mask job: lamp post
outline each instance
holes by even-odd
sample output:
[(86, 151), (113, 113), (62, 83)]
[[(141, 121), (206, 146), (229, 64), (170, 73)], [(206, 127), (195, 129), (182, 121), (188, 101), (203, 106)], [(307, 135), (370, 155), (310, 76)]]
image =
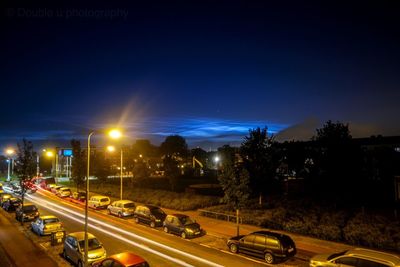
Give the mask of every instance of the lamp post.
[[(123, 198), (123, 150), (121, 146), (120, 153), (120, 200), (124, 199)], [(115, 151), (115, 147), (113, 146), (108, 146), (107, 149), (110, 153), (111, 152)]]
[(15, 153), (14, 149), (9, 148), (9, 149), (6, 150), (6, 154), (8, 155), (8, 168), (7, 181), (10, 181), (10, 175), (11, 163), (12, 159), (11, 161), (11, 156)]
[[(93, 131), (89, 133), (87, 141), (87, 166), (86, 187), (86, 192), (85, 211), (84, 232), (84, 236), (85, 240), (84, 245), (84, 255), (85, 267), (89, 267), (88, 260), (88, 209), (89, 189), (90, 165), (90, 146), (91, 136), (96, 132), (94, 131)], [(109, 132), (109, 136), (114, 139), (117, 139), (121, 137), (121, 132), (118, 130), (114, 129)]]

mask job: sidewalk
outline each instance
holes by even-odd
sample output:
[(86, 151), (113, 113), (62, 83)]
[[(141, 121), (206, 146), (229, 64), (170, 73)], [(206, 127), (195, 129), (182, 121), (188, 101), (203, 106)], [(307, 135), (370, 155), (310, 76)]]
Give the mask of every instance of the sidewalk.
[(1, 210), (0, 213), (0, 255), (0, 266), (24, 267), (27, 266), (53, 267), (57, 267), (57, 263), (52, 260), (47, 254), (30, 240), (14, 225), (1, 213), (5, 212)]

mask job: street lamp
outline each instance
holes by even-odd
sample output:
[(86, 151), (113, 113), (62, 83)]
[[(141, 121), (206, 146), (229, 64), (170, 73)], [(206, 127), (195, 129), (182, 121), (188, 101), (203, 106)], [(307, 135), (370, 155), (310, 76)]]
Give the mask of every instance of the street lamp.
[(7, 181), (10, 181), (10, 171), (12, 158), (11, 157), (15, 152), (15, 150), (10, 148), (8, 149), (6, 149), (6, 153), (8, 156), (8, 170)]
[(54, 174), (57, 179), (58, 175), (58, 158), (57, 147), (54, 153), (52, 150), (43, 149), (43, 151), (47, 157), (52, 158), (54, 157), (55, 161), (54, 162), (55, 169)]
[[(85, 244), (84, 248), (85, 254), (85, 267), (89, 267), (88, 260), (88, 209), (89, 189), (90, 165), (90, 144), (91, 138), (95, 131), (93, 131), (89, 133), (87, 140), (87, 166), (86, 187), (86, 191), (85, 212), (85, 222), (84, 226), (85, 238)], [(108, 132), (109, 137), (113, 139), (117, 139), (121, 137), (122, 135), (120, 131), (116, 129), (113, 129)]]
[[(123, 198), (123, 150), (121, 146), (120, 153), (120, 200), (124, 199)], [(108, 146), (107, 149), (109, 152), (113, 152), (115, 151), (115, 147), (113, 146)]]

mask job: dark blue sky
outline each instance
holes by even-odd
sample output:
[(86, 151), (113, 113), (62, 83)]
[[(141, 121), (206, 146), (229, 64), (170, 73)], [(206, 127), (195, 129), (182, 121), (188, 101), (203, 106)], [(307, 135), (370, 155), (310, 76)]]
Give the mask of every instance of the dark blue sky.
[(43, 143), (69, 140), (74, 137), (84, 137), (90, 128), (100, 128), (116, 123), (123, 125), (131, 139), (149, 138), (157, 144), (169, 134), (181, 134), (193, 145), (201, 145), (206, 148), (223, 143), (238, 144), (250, 128), (267, 126), (282, 139), (307, 139), (328, 119), (349, 123), (353, 136), (369, 136), (373, 134), (400, 135), (400, 40), (400, 10), (390, 1), (381, 1), (370, 4), (359, 2), (320, 1), (303, 3), (274, 1), (133, 1), (129, 4), (110, 2), (107, 6), (95, 1), (93, 5), (81, 6), (70, 4), (61, 8), (42, 4), (38, 7), (9, 1), (8, 8), (2, 10), (2, 69), (1, 73), (2, 95), (0, 130), (1, 146), (12, 144), (24, 137)]

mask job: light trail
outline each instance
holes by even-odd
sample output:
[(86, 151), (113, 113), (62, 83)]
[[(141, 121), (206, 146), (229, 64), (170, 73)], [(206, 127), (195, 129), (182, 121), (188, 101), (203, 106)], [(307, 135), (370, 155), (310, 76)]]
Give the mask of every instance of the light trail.
[[(180, 250), (169, 247), (163, 244), (158, 243), (152, 240), (127, 231), (105, 223), (94, 218), (89, 217), (89, 220), (106, 227), (122, 233), (124, 234), (154, 245), (169, 251), (179, 254), (183, 256), (208, 265), (209, 266), (219, 267), (223, 267), (223, 265), (218, 264), (187, 253)], [(28, 197), (35, 200), (39, 203), (44, 202), (47, 204), (75, 215), (84, 219), (84, 215), (66, 208), (57, 204), (42, 199), (38, 199), (32, 195)], [(109, 235), (109, 233), (102, 229), (96, 226), (90, 225), (92, 227)], [(63, 213), (54, 209), (50, 209), (62, 214), (66, 216), (67, 215)], [(113, 234), (113, 236), (122, 240), (120, 236)], [(75, 218), (73, 219), (82, 223), (82, 222)], [(67, 217), (72, 218), (72, 215)], [(141, 245), (135, 242), (135, 244)], [(190, 266), (189, 264), (184, 266)], [(164, 255), (168, 257), (170, 256)], [(159, 253), (161, 252), (156, 251)], [(135, 241), (130, 241), (133, 242)]]

